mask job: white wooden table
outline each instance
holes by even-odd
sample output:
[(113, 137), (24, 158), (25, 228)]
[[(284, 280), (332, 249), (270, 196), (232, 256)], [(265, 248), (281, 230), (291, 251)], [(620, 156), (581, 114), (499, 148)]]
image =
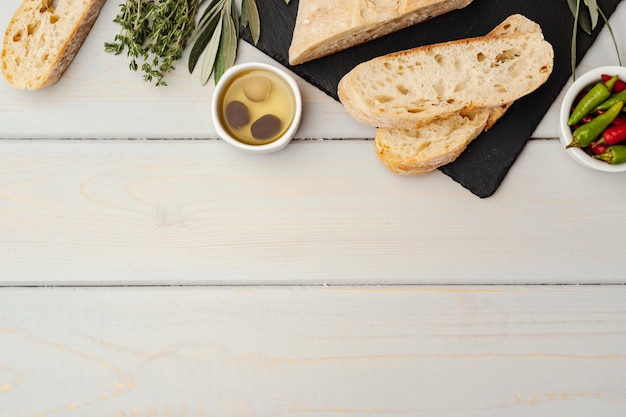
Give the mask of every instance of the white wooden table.
[[(415, 179), (392, 176), (377, 162), (372, 147), (373, 130), (352, 120), (339, 104), (298, 78), (305, 102), (305, 115), (297, 140), (281, 153), (262, 156), (242, 154), (216, 139), (208, 114), (212, 87), (200, 87), (197, 74), (187, 75), (182, 63), (165, 88), (154, 88), (126, 69), (126, 59), (105, 54), (101, 45), (115, 34), (116, 2), (109, 1), (77, 58), (58, 84), (38, 92), (17, 91), (0, 82), (0, 417), (243, 416), (625, 416), (626, 410), (626, 270), (623, 263), (626, 238), (626, 176), (595, 173), (578, 166), (564, 154), (557, 140), (556, 115), (559, 96), (495, 195), (481, 200), (439, 172)], [(617, 63), (606, 30), (580, 66), (579, 74), (596, 65)], [(273, 62), (243, 42), (238, 60)], [(0, 28), (5, 26), (20, 0), (0, 2)], [(626, 26), (613, 23), (626, 62)], [(626, 3), (622, 3), (611, 21), (626, 20)]]

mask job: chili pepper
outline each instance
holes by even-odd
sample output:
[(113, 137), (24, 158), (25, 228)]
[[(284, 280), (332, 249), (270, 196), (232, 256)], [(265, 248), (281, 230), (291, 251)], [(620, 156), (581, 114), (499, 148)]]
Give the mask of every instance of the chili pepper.
[(593, 116), (587, 115), (589, 116), (585, 116), (581, 121), (586, 124), (587, 123), (591, 122), (593, 120)]
[(574, 111), (570, 116), (567, 123), (569, 127), (577, 123), (584, 117), (597, 107), (600, 104), (611, 96), (611, 91), (619, 76), (615, 76), (606, 82), (600, 82), (593, 86), (585, 96), (576, 106)]
[(614, 104), (619, 101), (626, 101), (626, 90), (625, 90), (621, 92), (613, 95), (604, 101), (594, 109), (597, 111), (600, 110), (606, 110), (612, 106)]
[(611, 165), (616, 165), (626, 163), (626, 145), (614, 145), (608, 147), (606, 151), (602, 154), (598, 155), (594, 155), (593, 157), (607, 162)]
[(625, 120), (621, 117), (617, 116), (612, 123), (612, 125), (617, 126), (626, 124), (626, 120)]
[(621, 125), (614, 126), (605, 130), (602, 135), (602, 141), (608, 145), (614, 145), (623, 141), (626, 140), (626, 123)]
[(596, 140), (589, 145), (589, 148), (594, 155), (598, 155), (602, 154), (607, 151), (608, 145), (601, 140)]
[(573, 132), (573, 141), (565, 148), (574, 147), (586, 147), (593, 141), (600, 136), (603, 132), (619, 114), (623, 106), (624, 102), (620, 101), (613, 106), (603, 114), (598, 116), (588, 123), (581, 126)]
[[(614, 93), (619, 93), (622, 91), (626, 90), (626, 82), (622, 81), (623, 80), (618, 79), (615, 84), (613, 88)], [(602, 74), (601, 76), (602, 80), (606, 82), (612, 78), (612, 76), (607, 74)]]

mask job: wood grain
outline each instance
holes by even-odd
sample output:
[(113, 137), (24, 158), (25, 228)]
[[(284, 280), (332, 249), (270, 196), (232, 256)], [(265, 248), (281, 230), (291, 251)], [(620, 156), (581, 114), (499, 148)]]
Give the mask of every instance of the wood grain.
[(457, 416), (622, 416), (626, 411), (626, 316), (623, 301), (626, 291), (623, 287), (384, 287), (184, 288), (0, 289), (0, 417), (35, 416), (94, 417), (105, 416), (361, 416), (381, 415), (450, 417)]
[(172, 283), (256, 284), (271, 283), (311, 284), (330, 283), (545, 283), (624, 282), (623, 270), (607, 261), (607, 248), (622, 248), (626, 237), (626, 194), (619, 192), (623, 187), (623, 176), (588, 171), (567, 158), (557, 141), (534, 141), (523, 154), (498, 193), (488, 200), (480, 200), (438, 172), (419, 178), (403, 178), (389, 174), (375, 159), (371, 141), (296, 141), (279, 153), (263, 156), (243, 154), (220, 141), (15, 141), (4, 141), (0, 161), (0, 273), (2, 284), (139, 284)]

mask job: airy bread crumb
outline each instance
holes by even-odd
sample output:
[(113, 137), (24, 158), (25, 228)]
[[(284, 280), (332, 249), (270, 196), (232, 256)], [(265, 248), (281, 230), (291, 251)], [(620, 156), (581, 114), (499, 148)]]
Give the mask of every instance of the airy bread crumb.
[(49, 0), (24, 0), (15, 13), (6, 29), (1, 58), (3, 76), (12, 87), (35, 90), (54, 83), (60, 78), (75, 56), (92, 27), (105, 0), (58, 0), (53, 3)]

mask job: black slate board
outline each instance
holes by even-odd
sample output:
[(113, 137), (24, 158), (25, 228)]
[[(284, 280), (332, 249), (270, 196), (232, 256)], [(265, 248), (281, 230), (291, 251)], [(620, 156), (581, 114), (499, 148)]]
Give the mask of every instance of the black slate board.
[[(455, 162), (439, 169), (478, 197), (484, 198), (493, 195), (548, 109), (559, 94), (571, 74), (570, 54), (573, 18), (565, 0), (476, 0), (464, 9), (454, 11), (395, 33), (326, 57), (296, 66), (288, 66), (288, 49), (291, 41), (299, 0), (291, 0), (288, 5), (281, 0), (256, 0), (261, 20), (262, 33), (257, 48), (294, 72), (332, 97), (337, 99), (337, 87), (339, 80), (357, 64), (380, 55), (424, 45), (486, 34), (511, 14), (520, 13), (541, 25), (546, 40), (552, 44), (555, 54), (554, 71), (547, 83), (531, 94), (517, 101), (505, 115), (492, 129), (480, 135)], [(577, 47), (577, 63), (582, 58), (595, 39), (603, 24), (599, 23), (591, 37), (580, 31)], [(620, 0), (597, 0), (600, 6), (608, 17), (612, 14)], [(250, 34), (247, 29), (242, 32), (242, 38), (252, 44)], [(341, 0), (337, 0), (337, 7), (341, 9)]]

